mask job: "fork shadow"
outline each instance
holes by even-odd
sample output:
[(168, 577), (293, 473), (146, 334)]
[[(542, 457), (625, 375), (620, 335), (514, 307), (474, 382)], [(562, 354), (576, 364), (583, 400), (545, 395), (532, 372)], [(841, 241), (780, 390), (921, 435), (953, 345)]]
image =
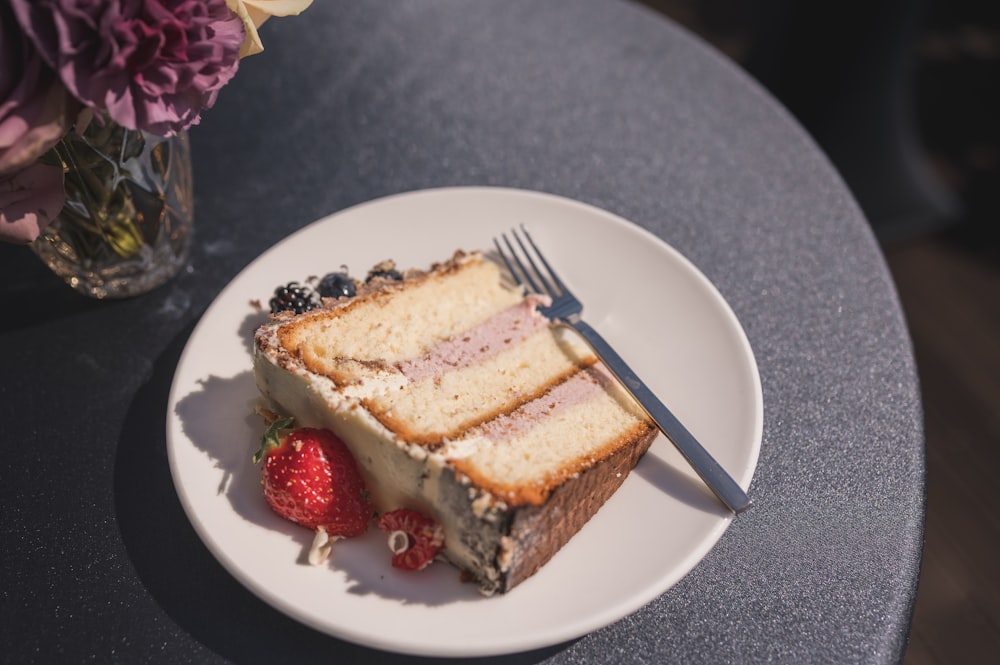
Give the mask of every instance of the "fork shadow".
[[(637, 464), (633, 472), (659, 490), (684, 504), (700, 511), (728, 515), (711, 490), (700, 480), (686, 473), (659, 455), (655, 449), (660, 442), (659, 439)], [(669, 446), (670, 442), (662, 441)]]

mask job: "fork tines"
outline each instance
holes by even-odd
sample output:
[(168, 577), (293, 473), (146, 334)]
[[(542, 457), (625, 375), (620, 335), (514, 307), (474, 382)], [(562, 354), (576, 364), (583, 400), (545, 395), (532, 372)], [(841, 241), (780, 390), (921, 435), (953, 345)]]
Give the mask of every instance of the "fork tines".
[[(526, 283), (535, 293), (546, 294), (554, 297), (568, 291), (549, 264), (522, 223), (520, 235), (516, 229), (511, 229), (510, 234), (516, 242), (520, 252), (514, 247), (506, 233), (500, 235), (506, 247), (506, 251), (501, 245), (498, 239), (494, 238), (494, 245), (516, 283), (522, 285)], [(526, 258), (527, 264), (521, 258), (522, 254)], [(522, 236), (527, 240), (527, 244), (522, 240)], [(539, 261), (544, 271), (539, 266)]]

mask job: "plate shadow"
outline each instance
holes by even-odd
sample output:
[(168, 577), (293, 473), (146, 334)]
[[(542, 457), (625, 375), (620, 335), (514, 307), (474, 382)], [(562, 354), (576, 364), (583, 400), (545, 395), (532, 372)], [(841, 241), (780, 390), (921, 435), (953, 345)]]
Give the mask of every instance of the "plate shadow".
[[(114, 467), (114, 503), (116, 519), (135, 573), (153, 600), (175, 624), (170, 625), (145, 618), (148, 630), (159, 631), (157, 639), (175, 641), (190, 639), (230, 662), (252, 665), (279, 662), (294, 662), (302, 664), (341, 662), (390, 665), (441, 661), (371, 649), (334, 638), (293, 620), (253, 595), (221, 566), (200, 540), (187, 518), (174, 488), (166, 452), (166, 434), (161, 424), (167, 408), (170, 387), (176, 365), (193, 326), (189, 326), (176, 337), (155, 362), (151, 378), (137, 392), (130, 405), (119, 438)], [(568, 643), (537, 650), (495, 657), (452, 659), (448, 662), (491, 665), (527, 665), (542, 662), (572, 645)], [(230, 480), (229, 490), (240, 481)]]

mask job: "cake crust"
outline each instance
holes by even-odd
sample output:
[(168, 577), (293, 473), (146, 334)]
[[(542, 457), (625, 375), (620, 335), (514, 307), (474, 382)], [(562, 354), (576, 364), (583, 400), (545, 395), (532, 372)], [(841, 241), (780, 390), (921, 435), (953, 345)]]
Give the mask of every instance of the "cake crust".
[[(550, 495), (544, 505), (523, 505), (512, 510), (509, 532), (510, 552), (510, 563), (501, 581), (500, 590), (507, 591), (531, 576), (549, 561), (573, 536), (577, 534), (619, 488), (655, 439), (658, 432), (654, 429), (640, 434), (597, 464), (560, 484)], [(502, 550), (500, 557), (507, 556), (507, 552)], [(523, 546), (530, 541), (531, 547)]]

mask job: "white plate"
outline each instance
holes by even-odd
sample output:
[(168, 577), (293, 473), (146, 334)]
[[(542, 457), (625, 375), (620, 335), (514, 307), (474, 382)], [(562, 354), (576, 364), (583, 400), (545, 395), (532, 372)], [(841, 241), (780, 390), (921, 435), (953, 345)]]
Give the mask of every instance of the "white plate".
[(455, 248), (488, 250), (495, 234), (525, 222), (553, 264), (586, 305), (587, 322), (599, 329), (743, 487), (748, 487), (757, 461), (762, 431), (762, 394), (753, 353), (735, 316), (708, 280), (683, 256), (650, 233), (612, 214), (581, 203), (541, 193), (492, 188), (451, 188), (403, 194), (363, 204), (322, 219), (283, 240), (249, 265), (222, 291), (193, 332), (176, 369), (167, 415), (167, 443), (171, 469), (180, 500), (197, 532), (224, 567), (256, 595), (293, 618), (338, 638), (381, 649), (418, 655), (477, 656), (524, 651), (573, 639), (618, 620), (660, 595), (692, 569), (719, 539), (732, 519), (663, 436), (659, 437), (631, 477), (590, 523), (540, 571), (507, 595), (483, 598), (448, 564), (437, 562), (418, 574), (392, 570), (383, 537), (375, 528), (362, 538), (337, 543), (329, 565), (313, 568), (301, 560), (311, 534), (273, 515), (260, 494), (259, 469), (250, 463), (263, 427), (251, 410), (257, 393), (251, 370), (251, 334), (266, 316), (250, 304), (255, 299), (265, 304), (277, 283), (322, 275), (345, 264), (357, 276), (382, 259), (394, 258), (401, 267), (422, 267), (449, 256)]

